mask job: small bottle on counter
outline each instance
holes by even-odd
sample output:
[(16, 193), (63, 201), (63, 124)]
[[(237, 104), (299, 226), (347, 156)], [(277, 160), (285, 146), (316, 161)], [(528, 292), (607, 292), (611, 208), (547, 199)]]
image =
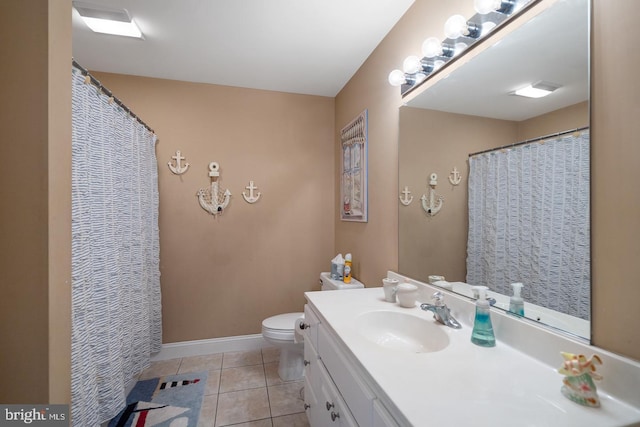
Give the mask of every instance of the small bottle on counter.
[(352, 256), (349, 252), (345, 256), (344, 268), (343, 275), (343, 282), (345, 283), (349, 283), (351, 282), (352, 274)]
[(486, 298), (486, 287), (482, 286), (474, 286), (473, 288), (478, 291), (479, 296), (476, 302), (476, 310), (474, 324), (471, 337), (471, 342), (482, 347), (494, 347), (496, 344), (495, 336), (493, 330), (490, 314), (490, 305)]

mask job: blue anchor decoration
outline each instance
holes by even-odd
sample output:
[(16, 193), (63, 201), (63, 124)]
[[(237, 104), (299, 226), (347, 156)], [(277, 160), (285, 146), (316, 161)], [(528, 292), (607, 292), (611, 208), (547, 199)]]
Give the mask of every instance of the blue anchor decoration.
[(220, 174), (219, 169), (219, 164), (215, 162), (211, 162), (209, 165), (209, 176), (212, 180), (210, 188), (198, 190), (197, 195), (200, 206), (206, 211), (214, 216), (223, 212), (224, 209), (228, 206), (231, 196), (231, 192), (227, 189), (223, 192), (219, 191), (219, 186), (217, 180)]
[(428, 204), (427, 201), (427, 197), (423, 194), (421, 198), (422, 204), (423, 209), (428, 215), (433, 216), (437, 214), (440, 210), (443, 204), (444, 196), (439, 195), (435, 192), (435, 188), (437, 184), (437, 174), (433, 172), (430, 176), (430, 187), (429, 191)]

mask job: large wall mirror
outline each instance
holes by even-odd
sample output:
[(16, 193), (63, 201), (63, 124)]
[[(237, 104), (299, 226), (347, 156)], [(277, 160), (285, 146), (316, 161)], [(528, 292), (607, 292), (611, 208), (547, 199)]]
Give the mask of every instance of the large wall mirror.
[[(409, 205), (399, 204), (399, 272), (426, 282), (431, 274), (444, 276), (447, 282), (464, 282), (473, 285), (487, 285), (498, 301), (494, 307), (508, 309), (511, 281), (524, 282), (525, 316), (586, 339), (590, 339), (590, 299), (588, 167), (589, 89), (589, 0), (556, 0), (549, 4), (491, 46), (484, 48), (471, 59), (412, 97), (400, 110), (399, 161), (399, 185), (401, 191), (407, 188), (415, 200)], [(586, 138), (587, 154), (581, 159), (582, 169), (571, 169), (577, 155), (548, 169), (540, 179), (541, 185), (535, 192), (551, 196), (553, 207), (565, 204), (565, 194), (554, 194), (558, 187), (554, 182), (566, 181), (565, 177), (578, 174), (586, 175), (587, 195), (574, 207), (567, 206), (563, 214), (572, 219), (578, 211), (587, 217), (572, 223), (572, 233), (586, 238), (586, 263), (572, 262), (570, 258), (559, 261), (568, 248), (563, 238), (552, 239), (548, 254), (542, 255), (527, 248), (518, 251), (525, 254), (521, 264), (535, 257), (545, 256), (553, 270), (554, 280), (545, 275), (523, 281), (503, 268), (499, 275), (478, 277), (469, 271), (468, 259), (475, 251), (484, 254), (496, 249), (490, 246), (468, 248), (470, 224), (481, 216), (469, 202), (470, 190), (474, 200), (477, 191), (469, 179), (471, 164), (477, 161), (474, 153), (487, 151), (489, 156), (526, 147), (552, 146), (555, 142), (562, 148), (566, 138)], [(443, 205), (436, 215), (429, 215), (420, 205), (421, 195), (430, 196), (430, 175), (437, 174), (438, 182), (434, 189), (443, 200)], [(512, 94), (516, 89), (539, 82), (551, 83), (558, 87), (548, 96), (541, 98), (525, 98)], [(574, 287), (566, 285), (565, 272), (577, 266), (582, 269), (579, 282)], [(515, 197), (500, 198), (497, 216), (514, 208), (506, 202)], [(528, 209), (542, 212), (549, 218), (558, 216), (547, 207), (536, 203)], [(460, 185), (453, 185), (447, 178), (456, 167), (462, 177)], [(521, 230), (540, 226), (527, 220), (527, 215), (518, 219)], [(452, 290), (471, 297), (471, 291), (464, 287), (454, 286)], [(503, 239), (518, 240), (512, 234)], [(518, 162), (510, 161), (508, 169)]]

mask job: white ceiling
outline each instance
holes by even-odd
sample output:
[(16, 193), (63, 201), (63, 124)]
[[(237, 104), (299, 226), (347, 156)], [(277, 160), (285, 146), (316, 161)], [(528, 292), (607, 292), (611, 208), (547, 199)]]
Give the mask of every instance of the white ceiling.
[(146, 40), (98, 34), (88, 29), (74, 9), (73, 14), (73, 57), (84, 67), (91, 70), (205, 83), (333, 97), (340, 91), (379, 43), (415, 0), (87, 0), (85, 3), (126, 9), (141, 28)]

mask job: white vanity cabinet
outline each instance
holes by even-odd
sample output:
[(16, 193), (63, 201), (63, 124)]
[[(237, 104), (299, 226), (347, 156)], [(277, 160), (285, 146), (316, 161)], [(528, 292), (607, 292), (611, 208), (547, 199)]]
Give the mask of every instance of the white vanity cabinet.
[(397, 427), (397, 425), (367, 384), (361, 370), (342, 348), (340, 343), (328, 326), (322, 324), (318, 315), (307, 305), (305, 309), (304, 351), (305, 365), (305, 406), (311, 427), (371, 427)]

